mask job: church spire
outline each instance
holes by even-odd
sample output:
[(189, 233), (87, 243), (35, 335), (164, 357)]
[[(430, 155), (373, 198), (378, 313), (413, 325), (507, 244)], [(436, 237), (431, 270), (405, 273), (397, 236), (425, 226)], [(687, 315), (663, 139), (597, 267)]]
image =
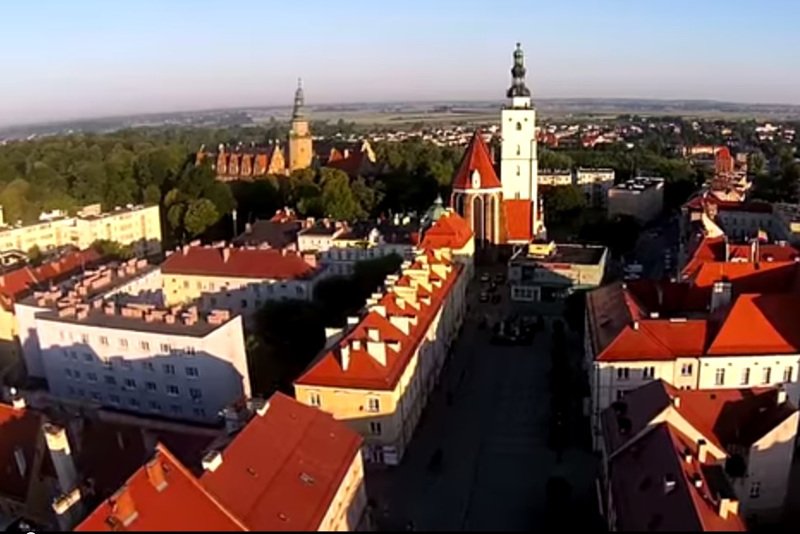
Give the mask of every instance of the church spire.
[(302, 84), (302, 79), (298, 77), (298, 85), (295, 94), (294, 100), (294, 104), (292, 116), (293, 119), (299, 119), (305, 117), (304, 98), (304, 94)]
[(524, 64), (524, 54), (521, 48), (521, 44), (516, 42), (516, 48), (513, 54), (514, 64), (511, 70), (512, 78), (512, 84), (507, 93), (507, 98), (524, 97), (530, 97), (531, 93), (525, 84), (525, 78), (526, 70)]

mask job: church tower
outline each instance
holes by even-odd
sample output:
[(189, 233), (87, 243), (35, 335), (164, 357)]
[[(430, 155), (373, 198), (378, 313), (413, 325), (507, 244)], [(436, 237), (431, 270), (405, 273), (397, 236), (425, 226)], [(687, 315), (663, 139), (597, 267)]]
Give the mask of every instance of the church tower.
[(289, 168), (290, 172), (295, 170), (307, 168), (311, 166), (312, 158), (312, 140), (304, 104), (304, 95), (302, 85), (302, 81), (298, 78), (298, 86), (295, 94), (291, 125), (288, 142)]
[(508, 102), (501, 112), (501, 154), (500, 179), (502, 184), (504, 200), (530, 200), (531, 226), (533, 236), (538, 236), (544, 232), (543, 216), (538, 197), (538, 171), (536, 129), (536, 112), (531, 101), (531, 92), (525, 84), (524, 54), (518, 42), (513, 55), (514, 63), (511, 70), (512, 84), (507, 93)]

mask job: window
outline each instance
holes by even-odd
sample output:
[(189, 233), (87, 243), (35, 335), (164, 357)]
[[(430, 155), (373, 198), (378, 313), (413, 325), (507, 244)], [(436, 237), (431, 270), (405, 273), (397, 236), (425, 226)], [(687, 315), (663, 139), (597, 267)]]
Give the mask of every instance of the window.
[(629, 368), (623, 367), (619, 368), (617, 368), (617, 378), (620, 380), (627, 380), (629, 377)]
[(170, 406), (171, 413), (172, 412), (176, 414), (180, 414), (182, 412), (182, 408), (178, 405), (177, 405), (174, 404)]
[(119, 404), (120, 402), (120, 397), (117, 395), (114, 394), (110, 395), (109, 399), (112, 404)]
[(116, 380), (114, 376), (106, 375), (105, 374), (104, 379), (105, 383), (109, 385), (116, 385)]
[(725, 369), (723, 368), (719, 368), (716, 370), (715, 377), (715, 385), (720, 386), (724, 385), (725, 379)]
[(81, 372), (78, 370), (73, 370), (73, 378), (77, 380), (80, 380), (81, 376)]
[(794, 367), (790, 366), (785, 368), (784, 373), (783, 381), (786, 382), (790, 382), (792, 381), (793, 373), (793, 368)]
[(183, 283), (183, 287), (186, 289), (188, 289), (190, 284), (188, 280), (184, 280)]
[(72, 370), (68, 368), (65, 369), (65, 374), (68, 378), (72, 378)]
[(160, 411), (161, 409), (161, 404), (155, 401), (150, 401), (149, 403), (150, 409), (156, 411)]
[(87, 374), (86, 376), (88, 381), (91, 382), (97, 382), (98, 380), (97, 374), (93, 372), (87, 372)]
[(762, 382), (764, 384), (769, 384), (771, 381), (771, 367), (766, 367), (763, 369)]
[(519, 156), (520, 156), (521, 152), (521, 148), (520, 145), (517, 145), (516, 148), (516, 155)]
[(141, 340), (140, 345), (141, 350), (145, 351), (149, 351), (150, 349), (150, 345), (148, 341), (142, 341)]
[(112, 364), (111, 360), (104, 360), (103, 363), (103, 367), (106, 369), (111, 370), (112, 368)]
[(645, 379), (653, 379), (655, 375), (655, 367), (651, 366), (652, 367), (646, 367), (642, 369), (642, 378)]
[(370, 433), (373, 435), (381, 435), (382, 431), (382, 424), (379, 422), (373, 421), (369, 423)]
[(146, 383), (146, 387), (147, 391), (152, 392), (158, 391), (157, 390), (157, 386), (155, 382), (149, 381), (147, 382)]
[(617, 390), (616, 395), (616, 400), (618, 400), (618, 401), (623, 399), (626, 393), (626, 391), (624, 390)]
[(178, 396), (179, 394), (179, 388), (176, 386), (171, 384), (166, 386), (166, 391), (168, 395), (173, 396)]
[(91, 396), (92, 400), (97, 401), (101, 401), (101, 395), (97, 392), (91, 392)]
[(517, 122), (516, 124), (516, 128), (518, 131), (522, 129), (522, 125), (521, 122)]
[(136, 384), (135, 380), (130, 378), (126, 378), (124, 381), (124, 388), (127, 389), (134, 389), (136, 388)]
[(196, 378), (199, 376), (199, 372), (197, 368), (188, 366), (185, 369), (185, 371), (186, 375), (191, 378)]
[(120, 349), (127, 350), (128, 346), (128, 340), (124, 338), (121, 338), (117, 341), (119, 341), (119, 345)]
[(749, 384), (750, 373), (750, 369), (745, 367), (742, 371), (740, 385), (745, 385), (745, 386)]
[(519, 165), (517, 165), (516, 168), (516, 175), (519, 176), (520, 176), (521, 172), (521, 169)]
[(76, 360), (78, 359), (78, 356), (77, 351), (73, 351), (75, 350), (71, 351), (70, 350), (70, 355), (71, 359)]
[(100, 344), (104, 346), (108, 346), (109, 343), (108, 338), (107, 336), (100, 336), (99, 339)]
[(160, 347), (161, 348), (161, 352), (166, 353), (172, 352), (171, 351), (171, 347), (170, 345), (166, 343), (162, 343)]
[(367, 406), (367, 410), (370, 412), (379, 412), (380, 410), (380, 398), (371, 397), (369, 398), (368, 399)]
[(693, 368), (693, 364), (689, 363), (683, 363), (681, 369), (681, 376), (691, 376), (692, 374)]
[(204, 417), (206, 416), (205, 409), (196, 407), (194, 408), (193, 409), (193, 414), (198, 417)]
[(247, 308), (247, 301), (246, 299), (242, 299), (241, 302), (241, 308)]
[(143, 370), (150, 372), (154, 372), (154, 366), (152, 362), (142, 362), (142, 366)]
[(132, 361), (127, 360), (123, 360), (121, 363), (121, 367), (125, 370), (129, 371), (133, 369), (133, 365)]
[(190, 397), (191, 397), (193, 401), (197, 403), (201, 402), (202, 398), (202, 391), (198, 388), (189, 388)]
[(87, 334), (82, 334), (81, 337), (81, 342), (88, 345), (89, 339)]
[(175, 373), (175, 366), (172, 364), (163, 364), (163, 369), (164, 373), (170, 375), (174, 375)]
[(195, 355), (196, 353), (196, 351), (195, 347), (191, 346), (187, 346), (184, 350), (184, 352), (188, 355)]
[(137, 408), (140, 406), (139, 400), (135, 398), (130, 398), (129, 401), (128, 400), (130, 406)]
[(316, 407), (320, 407), (321, 405), (321, 398), (319, 394), (317, 393), (310, 393), (309, 396), (309, 401), (310, 405)]
[(86, 352), (84, 353), (83, 354), (83, 358), (85, 362), (90, 363), (93, 361), (93, 357), (91, 353)]
[(759, 497), (760, 495), (760, 482), (756, 481), (755, 481), (751, 483), (750, 490), (750, 498), (754, 499)]

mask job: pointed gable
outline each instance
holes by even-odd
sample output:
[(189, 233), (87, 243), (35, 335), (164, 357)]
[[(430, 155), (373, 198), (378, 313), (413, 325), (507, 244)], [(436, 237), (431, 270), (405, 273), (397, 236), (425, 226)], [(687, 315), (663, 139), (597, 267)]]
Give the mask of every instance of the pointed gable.
[(800, 337), (796, 325), (796, 311), (800, 306), (800, 297), (793, 295), (766, 295), (744, 294), (737, 298), (723, 322), (715, 338), (706, 352), (710, 355), (762, 354), (778, 354), (795, 353), (800, 351)]
[(476, 131), (469, 143), (458, 169), (455, 173), (452, 186), (454, 190), (464, 190), (475, 189), (473, 182), (474, 177), (477, 181), (478, 189), (487, 189), (500, 188), (501, 184), (498, 178), (491, 160), (488, 148), (482, 138), (480, 132)]

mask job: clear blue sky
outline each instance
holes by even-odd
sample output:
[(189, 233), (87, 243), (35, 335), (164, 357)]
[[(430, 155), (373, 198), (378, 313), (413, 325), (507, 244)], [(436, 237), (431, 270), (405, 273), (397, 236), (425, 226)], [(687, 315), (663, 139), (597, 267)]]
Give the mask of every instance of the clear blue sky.
[(302, 0), (203, 1), (199, 0), (27, 0), (2, 2), (0, 24), (0, 124), (115, 114), (290, 103), (297, 76), (304, 77), (308, 103), (501, 98), (508, 85), (513, 43), (521, 41), (527, 54), (528, 82), (537, 97), (607, 97), (698, 98), (748, 102), (782, 102), (800, 104), (800, 2), (788, 0)]

